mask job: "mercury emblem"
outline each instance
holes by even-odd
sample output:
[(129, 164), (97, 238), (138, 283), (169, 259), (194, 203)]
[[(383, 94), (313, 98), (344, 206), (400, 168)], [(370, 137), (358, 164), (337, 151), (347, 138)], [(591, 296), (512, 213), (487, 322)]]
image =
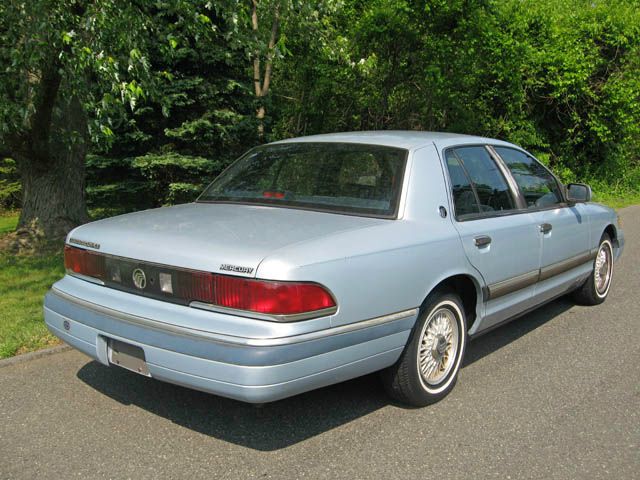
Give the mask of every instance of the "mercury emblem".
[(141, 290), (145, 288), (146, 286), (147, 280), (144, 271), (139, 268), (137, 268), (133, 271), (132, 275), (132, 279), (135, 286), (137, 288)]

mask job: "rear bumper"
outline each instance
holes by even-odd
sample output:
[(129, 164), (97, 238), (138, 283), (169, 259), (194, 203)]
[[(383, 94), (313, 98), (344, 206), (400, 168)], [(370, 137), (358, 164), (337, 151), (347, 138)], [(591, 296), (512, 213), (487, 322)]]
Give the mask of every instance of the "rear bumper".
[[(215, 330), (215, 320), (208, 331), (181, 327), (180, 318), (171, 323), (162, 322), (95, 304), (53, 287), (46, 297), (44, 307), (45, 321), (51, 332), (69, 344), (105, 365), (109, 365), (107, 357), (107, 341), (111, 338), (139, 346), (143, 349), (150, 374), (153, 378), (247, 402), (260, 403), (272, 401), (376, 371), (393, 364), (401, 354), (417, 315), (417, 308), (344, 327), (330, 328), (284, 337), (240, 337)], [(182, 306), (185, 315), (189, 315), (193, 309)], [(147, 299), (141, 301), (163, 303)]]

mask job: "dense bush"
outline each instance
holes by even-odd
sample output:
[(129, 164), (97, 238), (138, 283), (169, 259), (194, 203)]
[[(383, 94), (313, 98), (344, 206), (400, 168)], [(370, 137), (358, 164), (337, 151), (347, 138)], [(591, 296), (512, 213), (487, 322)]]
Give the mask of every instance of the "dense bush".
[(193, 201), (206, 185), (221, 169), (221, 162), (198, 157), (184, 156), (171, 152), (164, 154), (149, 154), (137, 157), (116, 159), (98, 156), (90, 156), (87, 163), (87, 176), (88, 180), (87, 195), (88, 206), (97, 217), (167, 205)]
[(18, 174), (14, 160), (5, 158), (0, 160), (0, 211), (5, 210), (9, 210), (19, 208), (21, 195), (21, 187)]
[(325, 42), (315, 42), (294, 29), (288, 36), (301, 39), (291, 47), (291, 59), (283, 61), (273, 89), (294, 100), (276, 102), (275, 137), (341, 130), (380, 129), (414, 129), (456, 131), (500, 138), (523, 145), (558, 170), (565, 180), (584, 179), (623, 191), (640, 191), (640, 2), (633, 0), (504, 0), (498, 1), (464, 0), (417, 2), (398, 0), (375, 0), (368, 2), (348, 2), (330, 24), (334, 31), (324, 33)]

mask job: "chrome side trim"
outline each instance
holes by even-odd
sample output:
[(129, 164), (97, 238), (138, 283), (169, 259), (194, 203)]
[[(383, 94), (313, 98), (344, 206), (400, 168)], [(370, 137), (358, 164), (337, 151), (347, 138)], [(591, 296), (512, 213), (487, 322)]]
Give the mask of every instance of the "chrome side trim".
[(521, 289), (534, 284), (538, 281), (539, 274), (539, 270), (535, 270), (530, 272), (498, 282), (488, 286), (489, 295), (489, 299), (494, 299)]
[(337, 312), (337, 306), (327, 308), (298, 314), (278, 315), (263, 314), (256, 312), (229, 308), (197, 301), (194, 301), (189, 304), (190, 307), (226, 314), (262, 320), (281, 322), (281, 323), (305, 320), (333, 315)]
[(540, 275), (539, 282), (550, 278), (554, 276), (565, 272), (583, 264), (595, 258), (595, 253), (591, 254), (590, 250), (581, 254), (547, 266), (540, 269)]
[(128, 323), (174, 334), (221, 343), (244, 346), (251, 346), (264, 347), (289, 345), (341, 334), (376, 326), (410, 317), (418, 314), (419, 309), (415, 308), (345, 325), (293, 336), (261, 339), (241, 337), (222, 334), (184, 327), (130, 314), (99, 305), (68, 294), (53, 287), (51, 292), (62, 299), (91, 310), (97, 313), (106, 315)]
[(584, 264), (594, 259), (598, 250), (590, 250), (573, 257), (552, 264), (536, 270), (492, 284), (487, 286), (487, 300), (492, 300), (499, 297), (516, 291), (534, 284), (548, 279)]

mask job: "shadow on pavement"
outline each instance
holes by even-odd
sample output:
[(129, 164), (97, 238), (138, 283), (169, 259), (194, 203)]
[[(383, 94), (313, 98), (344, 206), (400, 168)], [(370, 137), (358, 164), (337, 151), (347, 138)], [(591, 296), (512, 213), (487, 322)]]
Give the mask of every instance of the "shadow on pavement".
[(276, 402), (256, 406), (153, 380), (119, 368), (107, 367), (94, 361), (83, 366), (77, 373), (78, 378), (98, 391), (125, 405), (134, 405), (192, 430), (229, 442), (261, 451), (271, 451), (284, 448), (352, 421), (386, 406), (390, 402), (381, 386), (377, 375), (369, 375)]
[[(271, 451), (285, 448), (367, 415), (392, 403), (385, 393), (376, 374), (366, 376), (276, 402), (257, 406), (231, 400), (146, 378), (119, 368), (110, 368), (94, 361), (86, 364), (77, 373), (78, 378), (96, 390), (125, 405), (134, 405), (192, 430), (229, 442), (261, 451)], [(472, 364), (556, 317), (574, 305), (567, 300), (561, 299), (493, 331), (469, 343), (464, 365)]]
[(463, 367), (470, 365), (488, 355), (494, 352), (550, 321), (575, 306), (575, 303), (566, 297), (562, 297), (527, 314), (476, 338), (468, 344), (463, 363)]

